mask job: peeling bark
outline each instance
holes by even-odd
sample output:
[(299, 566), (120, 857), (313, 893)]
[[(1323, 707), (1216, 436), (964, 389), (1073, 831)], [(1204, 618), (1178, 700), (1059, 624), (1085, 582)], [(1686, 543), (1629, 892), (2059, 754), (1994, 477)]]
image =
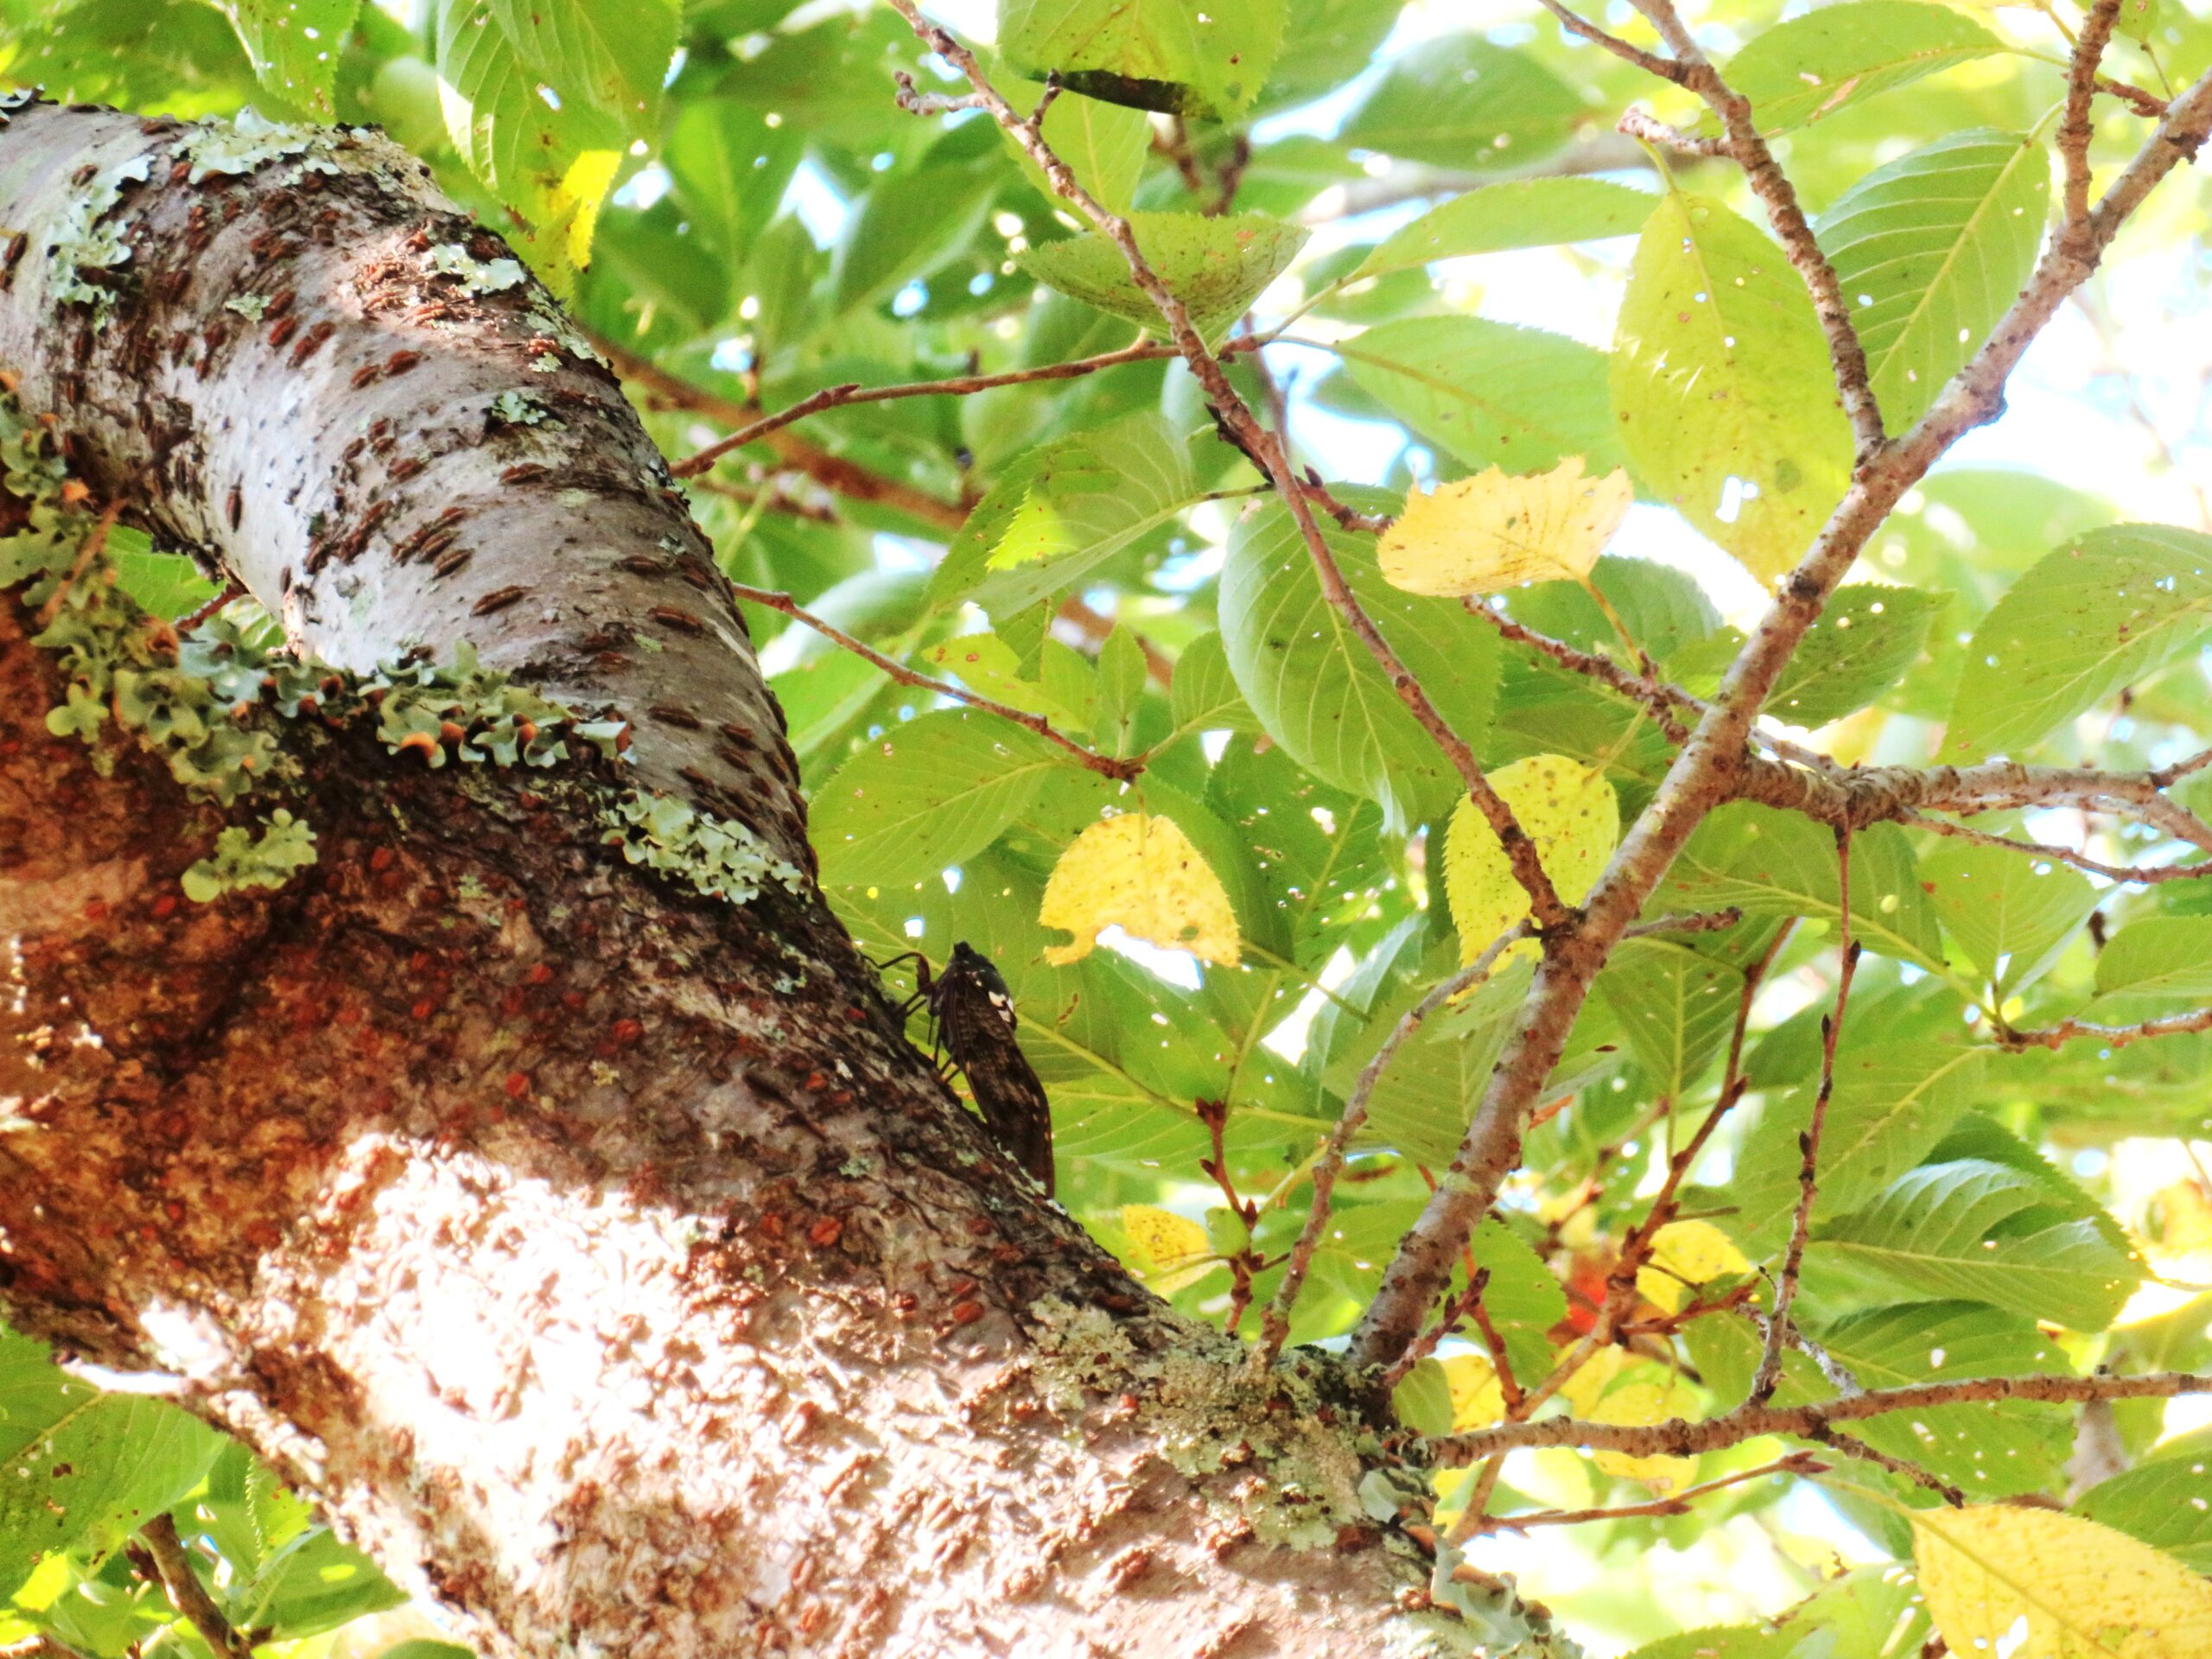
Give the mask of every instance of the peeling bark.
[[(61, 686), (17, 601), (0, 595), (0, 1098), (30, 1127), (0, 1135), (0, 1301), (13, 1323), (108, 1365), (172, 1372), (188, 1404), (278, 1461), (404, 1582), (435, 1591), (491, 1651), (512, 1655), (1402, 1653), (1473, 1651), (1471, 1630), (1429, 1605), (1430, 1562), (1402, 1532), (1369, 1519), (1357, 1487), (1393, 1456), (1317, 1356), (1250, 1380), (1240, 1346), (1180, 1323), (1012, 1169), (916, 1054), (819, 895), (772, 888), (741, 906), (702, 898), (610, 852), (598, 812), (626, 784), (683, 794), (804, 861), (803, 812), (778, 716), (702, 536), (618, 389), (499, 245), (441, 200), (413, 162), (369, 135), (268, 140), (233, 172), (207, 171), (210, 129), (35, 105), (0, 131), (0, 220), (28, 233), (0, 304), (0, 358), (94, 493), (254, 591), (304, 647), (350, 669), (466, 641), (545, 695), (632, 721), (631, 757), (527, 773), (391, 757), (365, 728), (271, 721), (302, 778), (280, 798), (314, 823), (320, 860), (282, 889), (192, 905), (177, 886), (227, 820), (112, 733), (98, 751), (45, 728)], [(111, 181), (117, 201), (89, 227), (80, 204)], [(89, 228), (125, 257), (81, 263)]]

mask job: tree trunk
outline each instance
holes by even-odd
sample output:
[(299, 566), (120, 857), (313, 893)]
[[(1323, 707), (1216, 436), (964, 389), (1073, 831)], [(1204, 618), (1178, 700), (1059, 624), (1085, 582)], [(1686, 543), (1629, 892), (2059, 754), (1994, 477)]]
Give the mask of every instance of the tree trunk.
[[(0, 359), (91, 495), (250, 588), (303, 651), (362, 673), (410, 650), (446, 662), (462, 641), (550, 699), (628, 722), (628, 755), (531, 770), (450, 763), (438, 738), (391, 752), (374, 721), (251, 715), (296, 772), (219, 811), (109, 721), (94, 747), (48, 730), (67, 677), (20, 595), (0, 598), (0, 1264), (10, 1320), (101, 1364), (173, 1372), (188, 1402), (310, 1487), (400, 1581), (435, 1590), (491, 1651), (524, 1655), (1371, 1653), (1475, 1650), (1477, 1630), (1431, 1603), (1431, 1561), (1402, 1531), (1369, 1518), (1357, 1487), (1394, 1454), (1351, 1410), (1327, 1359), (1306, 1353), (1255, 1383), (1237, 1344), (1178, 1320), (1011, 1167), (937, 1081), (810, 884), (796, 768), (710, 550), (613, 378), (499, 244), (440, 198), (419, 165), (368, 133), (237, 132), (33, 104), (0, 131), (0, 223), (22, 232), (0, 304)], [(768, 880), (744, 903), (709, 897), (609, 846), (609, 807), (626, 788), (663, 792), (753, 830)], [(318, 860), (281, 887), (186, 901), (179, 879), (218, 836), (282, 805), (313, 826)]]

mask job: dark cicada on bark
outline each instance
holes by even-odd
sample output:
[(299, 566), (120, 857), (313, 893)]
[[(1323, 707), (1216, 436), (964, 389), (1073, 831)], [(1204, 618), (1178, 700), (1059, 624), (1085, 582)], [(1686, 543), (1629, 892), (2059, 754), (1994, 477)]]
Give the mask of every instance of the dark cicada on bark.
[(986, 957), (963, 942), (956, 944), (944, 970), (932, 976), (926, 960), (918, 957), (918, 985), (934, 1020), (944, 1051), (964, 1076), (988, 1127), (1001, 1147), (1052, 1194), (1054, 1189), (1054, 1165), (1049, 1104), (1046, 1090), (1016, 1041), (1017, 1018), (1013, 997), (1000, 974)]

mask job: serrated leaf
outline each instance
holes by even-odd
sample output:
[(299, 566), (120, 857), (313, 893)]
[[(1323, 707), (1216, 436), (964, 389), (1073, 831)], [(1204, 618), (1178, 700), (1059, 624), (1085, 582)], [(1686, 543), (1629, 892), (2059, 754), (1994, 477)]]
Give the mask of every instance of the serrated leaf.
[(1472, 467), (1497, 466), (1523, 473), (1543, 470), (1572, 455), (1584, 456), (1590, 469), (1606, 473), (1622, 463), (1623, 453), (1608, 403), (1606, 354), (1560, 334), (1472, 317), (1422, 317), (1375, 327), (1336, 347), (1352, 381), (1422, 437)]
[(1195, 638), (1176, 660), (1171, 694), (1173, 717), (1178, 732), (1223, 729), (1258, 735), (1263, 729), (1236, 686), (1221, 635), (1216, 631)]
[(2212, 1573), (2212, 1464), (2200, 1435), (2152, 1452), (2151, 1460), (2101, 1482), (2077, 1498), (2074, 1509), (2084, 1518), (2121, 1531), (2158, 1548), (2196, 1573)]
[(871, 741), (822, 785), (810, 806), (810, 826), (825, 884), (903, 887), (925, 879), (982, 849), (1033, 803), (1050, 779), (1076, 770), (1063, 752), (1025, 728), (991, 715), (948, 709), (928, 712)]
[[(1256, 213), (1217, 217), (1178, 213), (1136, 213), (1127, 216), (1140, 251), (1161, 282), (1185, 305), (1193, 324), (1210, 341), (1226, 330), (1287, 267), (1310, 234), (1305, 229)], [(1016, 257), (1024, 271), (1069, 296), (1162, 334), (1167, 327), (1156, 305), (1136, 284), (1122, 249), (1096, 232), (1033, 246)]]
[(1135, 727), (1141, 702), (1148, 682), (1148, 669), (1144, 652), (1129, 625), (1117, 624), (1100, 648), (1096, 673), (1097, 693), (1094, 729), (1097, 744), (1110, 754), (1125, 755), (1134, 753), (1136, 747)]
[[(1822, 8), (1778, 24), (1752, 39), (1722, 68), (1723, 79), (1753, 105), (1753, 116), (1762, 132), (1774, 133), (1815, 123), (1853, 104), (1906, 85), (1920, 78), (2005, 49), (2003, 43), (1980, 23), (1949, 7), (1899, 0), (1855, 0), (1850, 4)], [(1708, 116), (1707, 130), (1719, 130)]]
[[(1559, 755), (1537, 755), (1517, 760), (1489, 773), (1491, 784), (1536, 849), (1540, 862), (1562, 903), (1578, 905), (1593, 886), (1619, 840), (1618, 798), (1603, 772)], [(1445, 849), (1445, 883), (1452, 920), (1460, 939), (1462, 963), (1471, 963), (1498, 937), (1529, 913), (1530, 902), (1496, 832), (1471, 798), (1463, 798), (1454, 809)]]
[(1913, 1516), (1915, 1562), (1936, 1629), (1953, 1654), (2005, 1653), (2012, 1659), (2190, 1659), (2212, 1650), (2212, 1584), (2147, 1544), (2093, 1522), (2048, 1510), (2005, 1504), (1921, 1511)]
[(2088, 532), (2046, 556), (2019, 577), (1974, 631), (1948, 721), (1942, 756), (1951, 761), (2020, 750), (2124, 687), (2200, 644), (2212, 628), (2212, 537), (2169, 526), (2120, 525)]
[[(1141, 111), (1072, 92), (1063, 92), (1047, 111), (1040, 136), (1091, 196), (1109, 212), (1126, 214), (1133, 205), (1138, 182), (1151, 149), (1152, 124)], [(1017, 109), (1033, 110), (1044, 94), (1042, 84), (1004, 74), (997, 81), (1002, 93)], [(1005, 143), (1030, 181), (1048, 200), (1057, 194), (1044, 171), (1011, 135), (1002, 133)]]
[(1653, 194), (1595, 179), (1565, 177), (1508, 181), (1472, 190), (1445, 201), (1389, 235), (1356, 267), (1351, 281), (1374, 277), (1431, 263), (1488, 252), (1602, 239), (1637, 233), (1658, 201)]
[(1678, 1101), (1700, 1077), (1730, 1037), (1740, 1001), (1744, 976), (1733, 965), (1662, 938), (1624, 940), (1612, 953), (1593, 986), (1593, 994), (1606, 1000), (1657, 1096)]
[(1166, 949), (1187, 950), (1205, 960), (1232, 968), (1239, 959), (1240, 942), (1236, 917), (1221, 880), (1177, 822), (1141, 812), (1127, 812), (1086, 828), (1055, 864), (1038, 913), (1041, 925), (1072, 931), (1073, 943), (1046, 947), (1046, 959), (1055, 965), (1069, 964), (1089, 954), (1103, 928), (1118, 925), (1127, 935)]
[(1404, 591), (1446, 598), (1495, 593), (1530, 582), (1559, 580), (1586, 581), (1625, 515), (1634, 494), (1625, 471), (1586, 479), (1582, 457), (1571, 455), (1551, 471), (1512, 477), (1496, 468), (1424, 492), (1416, 486), (1408, 492), (1402, 513), (1381, 534), (1377, 560), (1385, 579)]
[(1281, 45), (1286, 9), (1283, 0), (1206, 0), (1203, 6), (1192, 0), (1000, 0), (997, 39), (1014, 69), (1039, 79), (1056, 71), (1063, 85), (1092, 98), (1141, 109), (1230, 118), (1255, 99)]
[(974, 692), (1025, 712), (1039, 714), (1058, 725), (1071, 724), (1071, 711), (1047, 693), (1040, 683), (1022, 675), (1014, 650), (1001, 638), (987, 632), (961, 635), (921, 650), (913, 659), (916, 667), (935, 677), (954, 678)]
[(1942, 387), (1978, 347), (2031, 275), (2048, 213), (2050, 163), (2043, 145), (2025, 135), (1981, 128), (1948, 136), (1874, 170), (1837, 200), (1816, 227), (1866, 354), (1874, 392), (1889, 430), (1902, 433), (1925, 411)]
[[(1796, 915), (1835, 923), (1839, 916), (1836, 848), (1830, 831), (1795, 815), (1740, 802), (1719, 808), (1695, 832), (1649, 906), (1656, 912), (1685, 912), (1738, 907), (1752, 916)], [(1941, 970), (1942, 936), (1920, 882), (1910, 840), (1895, 825), (1874, 825), (1852, 837), (1851, 897), (1853, 936), (1870, 950)]]
[(1898, 1292), (1981, 1302), (2083, 1332), (2102, 1331), (2115, 1317), (2140, 1279), (2141, 1267), (2085, 1218), (2068, 1220), (2044, 1185), (2022, 1172), (1976, 1159), (1963, 1159), (1911, 1170), (1862, 1210), (1818, 1227), (1807, 1256), (1807, 1275), (1873, 1297), (1893, 1299)]
[(2098, 957), (2095, 972), (2096, 995), (2084, 1016), (2102, 1023), (2126, 1023), (2184, 1011), (2212, 1001), (2212, 916), (2148, 917), (2132, 923), (2110, 938)]
[(1838, 405), (1826, 344), (1804, 287), (1777, 245), (1718, 201), (1670, 190), (1648, 221), (1637, 251), (1619, 315), (1611, 363), (1612, 403), (1630, 460), (1641, 478), (1694, 525), (1765, 581), (1794, 566), (1845, 489), (1852, 461), (1851, 435)]
[(1393, 58), (1387, 72), (1338, 135), (1348, 145), (1452, 168), (1518, 168), (1536, 161), (1565, 143), (1588, 112), (1574, 91), (1530, 54), (1497, 45), (1475, 35), (1461, 33)]
[[(1001, 182), (990, 169), (963, 163), (947, 163), (885, 177), (869, 189), (849, 219), (839, 243), (834, 269), (834, 310), (840, 315), (881, 302), (913, 280), (925, 276), (970, 243), (988, 214)], [(914, 211), (918, 200), (930, 204), (926, 213)]]
[(525, 62), (567, 104), (582, 99), (613, 116), (632, 133), (647, 131), (658, 113), (662, 87), (678, 39), (678, 7), (666, 0), (627, 0), (612, 6), (601, 0), (490, 0), (493, 12)]
[(1867, 704), (1903, 677), (1919, 657), (1933, 624), (1948, 602), (1948, 596), (1907, 588), (1859, 583), (1844, 587), (1829, 601), (1781, 673), (1764, 706), (1767, 713), (1791, 723), (1812, 728), (1840, 718)]
[(1459, 1353), (1440, 1361), (1449, 1398), (1449, 1432), (1460, 1433), (1501, 1422), (1505, 1413), (1502, 1386), (1496, 1367), (1487, 1357), (1473, 1353)]
[[(1221, 582), (1220, 629), (1237, 686), (1267, 732), (1319, 779), (1382, 805), (1388, 827), (1400, 827), (1441, 814), (1460, 791), (1459, 775), (1403, 705), (1349, 625), (1323, 594), (1309, 552), (1287, 510), (1273, 501), (1240, 520), (1232, 535)], [(1478, 742), (1488, 724), (1497, 657), (1495, 633), (1449, 601), (1409, 596), (1389, 588), (1376, 569), (1372, 541), (1325, 528), (1325, 538), (1363, 608), (1462, 739)]]
[(42, 1344), (0, 1329), (0, 1586), (13, 1587), (42, 1554), (98, 1537), (103, 1549), (114, 1541), (105, 1535), (131, 1531), (180, 1499), (200, 1480), (223, 1444), (219, 1436), (169, 1402), (142, 1395), (104, 1392), (54, 1368)]
[(229, 17), (257, 78), (271, 92), (326, 122), (336, 118), (333, 96), (338, 59), (359, 7), (359, 0), (219, 0), (220, 9)]
[[(1630, 1360), (1620, 1348), (1599, 1349), (1560, 1390), (1581, 1421), (1625, 1426), (1647, 1426), (1675, 1418), (1697, 1417), (1701, 1410), (1695, 1391), (1680, 1376), (1649, 1362)], [(1663, 1492), (1688, 1484), (1694, 1478), (1697, 1458), (1662, 1455), (1636, 1455), (1608, 1451), (1592, 1454), (1598, 1469), (1614, 1477), (1645, 1481)]]
[(771, 126), (766, 111), (732, 98), (686, 99), (677, 111), (661, 156), (671, 175), (672, 190), (688, 216), (726, 256), (742, 258), (770, 223), (804, 149), (804, 135), (785, 122)]
[(1798, 1646), (1798, 1634), (1793, 1630), (1771, 1630), (1751, 1626), (1706, 1626), (1672, 1636), (1636, 1649), (1626, 1659), (1793, 1659)]
[(2097, 903), (2098, 893), (2083, 874), (2065, 866), (1999, 849), (1948, 838), (1922, 854), (1919, 868), (1929, 897), (1948, 933), (1995, 988), (2000, 1001), (2041, 977)]
[(1669, 1312), (1677, 1311), (1688, 1299), (1691, 1290), (1721, 1278), (1749, 1271), (1751, 1264), (1725, 1233), (1707, 1221), (1694, 1219), (1669, 1223), (1653, 1236), (1647, 1265), (1637, 1271), (1636, 1286), (1644, 1299)]

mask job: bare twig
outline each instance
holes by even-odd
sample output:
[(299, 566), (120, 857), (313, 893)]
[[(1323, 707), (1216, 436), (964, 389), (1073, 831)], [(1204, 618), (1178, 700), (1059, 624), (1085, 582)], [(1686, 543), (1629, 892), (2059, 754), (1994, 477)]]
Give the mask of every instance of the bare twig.
[(1797, 1452), (1759, 1466), (1729, 1474), (1687, 1488), (1669, 1497), (1640, 1503), (1573, 1510), (1551, 1510), (1510, 1516), (1486, 1516), (1474, 1530), (1475, 1535), (1500, 1531), (1525, 1532), (1541, 1528), (1583, 1524), (1624, 1518), (1670, 1516), (1688, 1513), (1696, 1499), (1728, 1488), (1776, 1476), (1815, 1476), (1827, 1471), (1828, 1465), (1809, 1452)]
[(954, 684), (921, 674), (801, 607), (789, 594), (731, 582), (728, 588), (737, 598), (780, 613), (809, 627), (873, 665), (899, 683), (945, 696), (1019, 724), (1071, 754), (1078, 763), (1106, 778), (1125, 782), (1141, 774), (1145, 766), (1141, 759), (1122, 759), (1102, 754), (1060, 732), (1040, 715), (1019, 709)]
[(2058, 844), (2024, 841), (1916, 813), (1903, 814), (1899, 821), (1947, 836), (2066, 864), (2117, 882), (2149, 885), (2212, 877), (2212, 861), (2190, 865), (2127, 866), (2110, 864)]
[(1624, 135), (1680, 155), (1707, 159), (1733, 156), (1733, 150), (1729, 138), (1692, 134), (1656, 118), (1643, 110), (1632, 108), (1624, 112), (1616, 124), (1616, 130)]
[(1313, 1173), (1313, 1195), (1306, 1220), (1289, 1254), (1283, 1276), (1262, 1318), (1261, 1336), (1250, 1356), (1251, 1370), (1259, 1374), (1272, 1365), (1288, 1332), (1292, 1313), (1328, 1222), (1334, 1187), (1351, 1144), (1364, 1123), (1373, 1090), (1400, 1047), (1439, 1009), (1484, 981), (1508, 948), (1528, 935), (1527, 925), (1518, 923), (1485, 948), (1472, 962), (1434, 988), (1397, 1021), (1358, 1075), (1353, 1090)]
[(1600, 47), (1618, 58), (1660, 79), (1680, 85), (1682, 79), (1682, 66), (1605, 31), (1555, 0), (1541, 0), (1544, 6), (1568, 32)]
[(2212, 1030), (2212, 1009), (2201, 1009), (2194, 1012), (2145, 1020), (2131, 1026), (2116, 1027), (2070, 1019), (2049, 1027), (2026, 1030), (2009, 1030), (1993, 1033), (1997, 1044), (2006, 1049), (2044, 1048), (2054, 1051), (2074, 1040), (2088, 1040), (2114, 1050), (2151, 1039)]
[(2068, 97), (2055, 142), (2064, 165), (2064, 209), (2069, 224), (2086, 223), (2088, 215), (2091, 175), (2088, 151), (2092, 137), (2091, 115), (2099, 65), (2116, 22), (2122, 0), (2092, 0), (2069, 60)]
[(194, 1628), (214, 1652), (229, 1659), (251, 1659), (253, 1646), (245, 1635), (233, 1627), (196, 1576), (188, 1552), (169, 1515), (163, 1513), (155, 1516), (139, 1531), (161, 1582), (176, 1611)]
[(1816, 1439), (1824, 1427), (1897, 1413), (1955, 1405), (2017, 1401), (2066, 1404), (2094, 1400), (2153, 1399), (2212, 1394), (2212, 1376), (2164, 1371), (2136, 1376), (2083, 1376), (2032, 1375), (1916, 1384), (1791, 1407), (1745, 1403), (1716, 1418), (1692, 1421), (1678, 1418), (1651, 1425), (1614, 1425), (1567, 1418), (1504, 1424), (1432, 1440), (1429, 1446), (1441, 1463), (1458, 1467), (1514, 1449), (1560, 1446), (1642, 1455), (1688, 1456), (1719, 1450), (1764, 1434), (1784, 1434)]

